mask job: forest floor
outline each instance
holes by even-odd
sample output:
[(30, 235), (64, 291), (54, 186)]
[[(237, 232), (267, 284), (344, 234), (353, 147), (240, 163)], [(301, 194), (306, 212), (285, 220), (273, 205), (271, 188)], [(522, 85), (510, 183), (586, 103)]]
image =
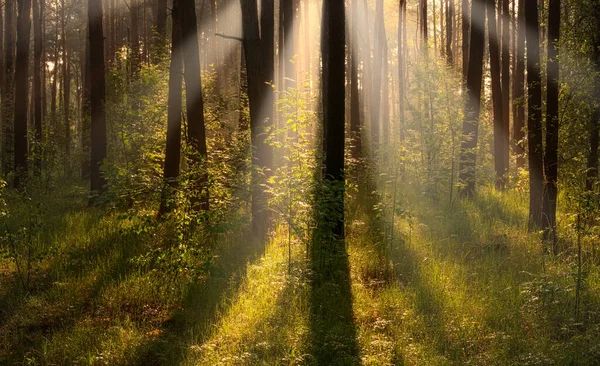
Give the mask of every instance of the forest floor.
[[(66, 191), (29, 202), (9, 202), (6, 228), (14, 233), (0, 256), (0, 364), (127, 364), (272, 365), (295, 364), (367, 365), (514, 364), (531, 365), (600, 364), (600, 273), (598, 265), (587, 265), (580, 292), (576, 289), (576, 258), (569, 249), (558, 258), (542, 254), (539, 235), (526, 232), (526, 196), (520, 193), (483, 190), (473, 201), (456, 201), (452, 208), (414, 192), (403, 192), (398, 204), (404, 211), (394, 219), (394, 236), (378, 244), (374, 244), (374, 223), (357, 210), (347, 221), (347, 253), (332, 263), (332, 280), (315, 284), (304, 247), (293, 243), (290, 250), (285, 225), (278, 227), (268, 244), (252, 242), (240, 224), (221, 235), (205, 273), (196, 276), (166, 275), (141, 265), (139, 258), (155, 245), (163, 230), (145, 222), (143, 212), (134, 216), (85, 208), (84, 188)], [(24, 241), (32, 248), (19, 257), (19, 269), (10, 248)]]

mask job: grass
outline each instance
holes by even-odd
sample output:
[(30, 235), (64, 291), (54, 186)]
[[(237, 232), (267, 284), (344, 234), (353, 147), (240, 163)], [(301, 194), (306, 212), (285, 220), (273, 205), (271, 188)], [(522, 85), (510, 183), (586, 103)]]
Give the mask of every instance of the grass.
[(403, 191), (399, 203), (411, 216), (397, 218), (395, 241), (390, 251), (389, 243), (377, 243), (372, 222), (362, 213), (348, 219), (347, 255), (340, 255), (324, 273), (310, 266), (304, 246), (295, 243), (292, 248), (292, 264), (288, 264), (287, 231), (279, 227), (267, 244), (250, 241), (245, 227), (238, 227), (218, 236), (204, 259), (212, 258), (207, 273), (173, 275), (142, 264), (133, 259), (169, 242), (170, 228), (153, 224), (151, 230), (138, 230), (146, 224), (138, 217), (86, 208), (81, 190), (66, 189), (46, 201), (32, 217), (32, 202), (10, 201), (8, 229), (14, 232), (20, 223), (40, 221), (30, 242), (34, 256), (26, 289), (19, 280), (15, 263), (5, 251), (0, 260), (0, 364), (57, 364), (312, 365), (392, 365), (513, 364), (530, 365), (597, 364), (600, 359), (600, 272), (592, 261), (587, 262), (579, 320), (575, 316), (574, 258), (568, 254), (555, 258), (542, 255), (539, 235), (527, 233), (525, 201), (520, 193), (483, 190), (473, 201), (459, 201), (450, 209), (413, 192)]

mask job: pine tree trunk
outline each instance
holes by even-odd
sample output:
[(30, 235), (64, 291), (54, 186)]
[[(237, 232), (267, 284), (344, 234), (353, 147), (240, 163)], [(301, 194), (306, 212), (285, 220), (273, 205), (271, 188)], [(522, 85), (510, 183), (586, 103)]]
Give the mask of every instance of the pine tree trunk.
[(504, 180), (507, 173), (505, 165), (504, 154), (504, 141), (503, 114), (504, 110), (503, 106), (501, 82), (500, 74), (501, 70), (499, 45), (500, 41), (498, 35), (496, 19), (496, 0), (487, 0), (487, 15), (490, 55), (492, 90), (493, 109), (494, 113), (493, 121), (494, 139), (494, 165), (496, 177), (496, 188), (501, 190), (504, 186)]
[(527, 76), (528, 110), (527, 126), (528, 138), (528, 153), (530, 180), (530, 193), (529, 226), (531, 230), (536, 230), (542, 228), (542, 199), (544, 186), (543, 175), (542, 157), (543, 153), (542, 144), (542, 91), (540, 69), (540, 59), (538, 13), (538, 9), (537, 0), (525, 0), (526, 37), (527, 51)]
[(90, 204), (96, 203), (96, 196), (104, 190), (105, 183), (105, 179), (101, 170), (101, 165), (106, 156), (107, 149), (106, 134), (105, 93), (105, 73), (104, 50), (104, 40), (102, 18), (102, 9), (101, 0), (88, 0), (89, 39), (91, 64), (91, 135), (91, 191)]
[(88, 28), (85, 44), (85, 60), (83, 74), (84, 76), (82, 98), (82, 120), (81, 145), (83, 157), (81, 174), (82, 180), (87, 180), (90, 176), (90, 147), (91, 143), (90, 139), (91, 117), (91, 52), (89, 42), (89, 30)]
[(470, 49), (469, 45), (470, 39), (470, 25), (469, 4), (469, 0), (462, 0), (461, 4), (462, 18), (462, 68), (463, 76), (465, 80), (467, 79), (468, 71), (469, 53)]
[(207, 210), (209, 206), (208, 187), (207, 188), (208, 177), (204, 163), (207, 157), (207, 152), (203, 97), (202, 94), (202, 86), (200, 70), (199, 49), (197, 33), (197, 23), (194, 0), (181, 0), (181, 35), (185, 43), (183, 50), (184, 76), (186, 91), (186, 107), (189, 139), (188, 143), (191, 145), (195, 185), (198, 196), (193, 200), (196, 209)]
[(14, 119), (14, 71), (14, 55), (15, 49), (14, 22), (14, 7), (13, 0), (5, 0), (5, 21), (4, 44), (4, 53), (5, 79), (3, 91), (1, 98), (2, 106), (2, 130), (3, 134), (2, 147), (2, 169), (4, 176), (13, 170), (14, 136), (13, 137)]
[(510, 34), (509, 29), (510, 23), (509, 4), (509, 0), (500, 0), (502, 7), (502, 49), (501, 53), (502, 61), (502, 118), (502, 133), (501, 137), (502, 149), (502, 154), (504, 173), (502, 177), (502, 187), (505, 187), (510, 163), (510, 83)]
[(513, 93), (514, 107), (513, 120), (513, 144), (514, 152), (517, 157), (516, 162), (516, 167), (520, 169), (525, 166), (524, 130), (525, 124), (525, 107), (526, 103), (525, 96), (525, 37), (526, 33), (525, 12), (525, 0), (518, 0), (518, 17), (517, 15), (518, 24), (516, 46), (517, 50), (516, 57), (516, 65), (513, 84), (514, 88)]
[(31, 0), (18, 0), (17, 40), (16, 49), (15, 87), (14, 138), (14, 166), (15, 174), (14, 185), (16, 189), (23, 189), (27, 178), (27, 147), (28, 111), (29, 83), (28, 79), (29, 63), (29, 52), (31, 21)]
[(544, 230), (544, 239), (551, 242), (554, 254), (557, 254), (556, 229), (556, 221), (558, 170), (559, 98), (559, 62), (557, 58), (560, 39), (560, 18), (561, 4), (560, 0), (550, 0), (549, 4), (548, 25), (547, 86), (547, 93), (546, 128), (544, 160), (545, 186), (543, 201), (543, 216), (542, 227)]
[[(467, 86), (468, 92), (465, 110), (465, 115), (463, 123), (463, 135), (464, 139), (461, 145), (461, 150), (459, 168), (459, 180), (463, 186), (461, 193), (468, 197), (473, 196), (475, 192), (476, 174), (476, 153), (478, 138), (478, 127), (481, 105), (482, 75), (483, 58), (485, 43), (483, 27), (471, 26), (470, 37), (469, 57), (467, 79)], [(477, 21), (485, 18), (485, 0), (473, 0), (470, 19)]]
[(165, 186), (162, 193), (159, 215), (165, 214), (171, 210), (169, 190), (175, 187), (179, 174), (181, 147), (182, 101), (183, 65), (182, 34), (180, 22), (181, 20), (181, 0), (174, 0), (172, 12), (172, 42), (171, 61), (169, 75), (168, 110), (168, 119), (166, 149), (164, 167), (164, 174)]
[(358, 20), (359, 15), (358, 10), (358, 0), (352, 0), (352, 23), (353, 21), (351, 40), (351, 53), (350, 57), (351, 61), (351, 78), (350, 82), (351, 86), (351, 95), (350, 128), (352, 140), (352, 157), (357, 160), (360, 156), (362, 148), (361, 130), (360, 111), (360, 104), (358, 84), (358, 46), (359, 42), (358, 35), (358, 26), (360, 23)]
[(295, 45), (294, 28), (294, 0), (281, 0), (283, 8), (283, 19), (284, 63), (284, 70), (285, 74), (284, 87), (286, 89), (291, 87), (295, 87), (295, 82), (296, 78), (294, 60)]
[(454, 8), (454, 0), (447, 0), (446, 13), (446, 52), (445, 52), (447, 60), (448, 65), (453, 65), (454, 61), (454, 57), (452, 48), (453, 30), (453, 22), (455, 9)]
[(41, 147), (43, 130), (42, 129), (42, 81), (41, 74), (43, 66), (42, 61), (42, 54), (43, 50), (42, 45), (42, 31), (40, 15), (40, 0), (33, 0), (33, 16), (34, 38), (34, 52), (33, 75), (33, 81), (34, 129), (35, 129), (34, 136), (35, 140), (33, 152), (34, 154), (34, 172), (37, 177), (41, 176), (42, 163), (41, 156)]

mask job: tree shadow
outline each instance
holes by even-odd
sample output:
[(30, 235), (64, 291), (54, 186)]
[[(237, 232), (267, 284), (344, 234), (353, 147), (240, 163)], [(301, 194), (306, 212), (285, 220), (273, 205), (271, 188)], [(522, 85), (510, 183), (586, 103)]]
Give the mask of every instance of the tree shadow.
[(134, 363), (141, 365), (174, 365), (179, 364), (184, 360), (188, 347), (193, 344), (202, 344), (211, 333), (211, 328), (216, 322), (220, 313), (224, 312), (231, 305), (229, 300), (239, 289), (246, 274), (247, 265), (254, 262), (263, 256), (266, 246), (265, 240), (246, 239), (252, 236), (243, 230), (220, 254), (218, 263), (210, 271), (210, 275), (205, 281), (192, 284), (188, 289), (181, 309), (175, 312), (170, 319), (165, 322), (159, 335), (137, 349), (134, 358)]

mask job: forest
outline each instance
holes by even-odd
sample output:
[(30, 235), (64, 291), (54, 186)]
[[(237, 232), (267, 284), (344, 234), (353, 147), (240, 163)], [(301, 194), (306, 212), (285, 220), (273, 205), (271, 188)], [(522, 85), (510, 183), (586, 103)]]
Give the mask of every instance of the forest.
[(600, 0), (0, 0), (0, 365), (600, 365)]

